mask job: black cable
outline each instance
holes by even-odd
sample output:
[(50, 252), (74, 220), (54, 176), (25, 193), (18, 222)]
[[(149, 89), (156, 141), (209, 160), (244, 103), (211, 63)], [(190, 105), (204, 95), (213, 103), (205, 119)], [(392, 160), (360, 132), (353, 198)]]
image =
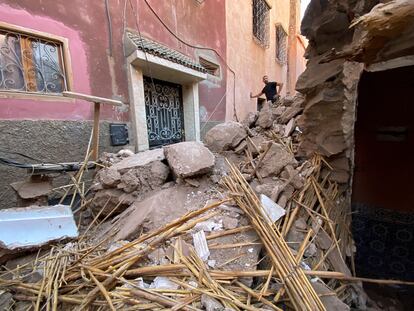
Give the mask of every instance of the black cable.
[[(47, 164), (52, 165), (56, 165), (60, 166), (59, 171), (64, 170), (68, 170), (72, 167), (69, 165), (57, 164), (47, 163), (35, 164), (23, 163), (13, 160), (6, 158), (0, 157), (0, 164), (2, 164), (8, 166), (19, 168), (28, 169), (41, 168), (47, 170), (55, 171), (56, 169), (47, 168), (46, 166)], [(42, 167), (42, 166), (44, 166), (46, 167)]]
[(131, 0), (126, 0), (124, 1), (128, 1), (132, 11), (135, 18), (135, 25), (137, 29), (140, 40), (141, 47), (145, 57), (146, 65), (151, 82), (153, 90), (155, 91), (155, 84), (153, 78), (151, 67), (149, 64), (148, 57), (146, 52), (145, 47), (141, 33), (140, 28), (138, 21), (138, 14), (134, 7), (133, 6)]
[[(0, 165), (3, 165), (12, 167), (25, 169), (29, 169), (33, 171), (38, 170), (44, 172), (58, 172), (62, 173), (63, 172), (78, 171), (81, 167), (83, 163), (72, 163), (64, 164), (44, 163), (38, 164), (22, 163), (17, 161), (2, 157), (0, 157)], [(95, 166), (95, 164), (88, 164), (88, 168), (91, 168)]]
[(34, 161), (39, 163), (32, 164), (19, 161), (5, 157), (0, 157), (0, 165), (2, 165), (19, 168), (32, 170), (37, 169), (41, 169), (42, 171), (57, 172), (62, 172), (75, 171), (79, 170), (81, 163), (72, 163), (64, 164), (60, 163), (48, 162), (31, 157), (22, 153), (17, 152), (13, 152), (6, 150), (0, 149), (0, 153), (3, 153), (11, 155), (17, 155), (26, 159)]
[[(8, 150), (0, 149), (0, 153), (4, 153), (10, 155), (17, 155), (22, 157), (39, 163), (36, 164), (42, 164), (44, 163), (56, 165), (61, 165), (61, 164), (56, 162), (46, 161), (35, 158), (32, 157), (22, 153), (9, 151)], [(8, 158), (4, 158), (2, 159), (6, 159)], [(13, 161), (12, 159), (11, 161)]]
[(6, 165), (9, 166), (21, 168), (27, 168), (25, 169), (31, 168), (34, 166), (29, 164), (24, 163), (20, 163), (16, 161), (5, 158), (0, 157), (0, 164)]
[(0, 153), (4, 153), (8, 154), (12, 155), (11, 154), (20, 156), (24, 158), (38, 162), (42, 163), (45, 161), (40, 160), (24, 154), (23, 153), (15, 152), (7, 151), (9, 150), (0, 149)]
[(144, 1), (153, 14), (154, 14), (161, 24), (165, 27), (168, 32), (172, 35), (179, 41), (187, 46), (195, 49), (211, 51), (215, 53), (225, 65), (228, 70), (233, 74), (234, 81), (233, 90), (233, 101), (234, 117), (237, 122), (238, 120), (236, 109), (236, 101), (235, 103), (236, 95), (235, 89), (236, 81), (236, 74), (231, 68), (226, 61), (221, 55), (219, 52), (212, 48), (203, 47), (194, 45), (187, 42), (182, 39), (170, 29), (151, 6), (148, 2), (149, 1), (145, 0)]

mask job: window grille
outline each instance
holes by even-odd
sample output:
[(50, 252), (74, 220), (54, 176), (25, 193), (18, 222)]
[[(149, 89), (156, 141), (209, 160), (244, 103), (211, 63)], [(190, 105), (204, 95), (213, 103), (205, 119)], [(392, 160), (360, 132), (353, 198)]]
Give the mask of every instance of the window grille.
[(48, 94), (60, 93), (67, 90), (67, 86), (64, 67), (62, 47), (62, 43), (12, 31), (0, 29), (0, 91), (29, 92)]
[(253, 33), (254, 37), (259, 44), (264, 47), (269, 48), (269, 32), (270, 8), (265, 0), (253, 0)]
[(278, 25), (277, 27), (276, 25), (276, 58), (280, 63), (285, 64), (287, 60), (287, 35), (282, 26)]
[(220, 66), (205, 59), (201, 57), (199, 59), (199, 63), (205, 68), (208, 74), (218, 77), (220, 76)]

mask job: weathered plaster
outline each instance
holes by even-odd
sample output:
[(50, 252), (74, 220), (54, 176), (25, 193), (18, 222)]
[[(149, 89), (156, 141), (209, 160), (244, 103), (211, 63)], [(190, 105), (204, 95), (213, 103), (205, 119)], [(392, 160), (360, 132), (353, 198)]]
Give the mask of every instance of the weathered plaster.
[(146, 112), (144, 96), (144, 75), (150, 75), (154, 78), (175, 83), (181, 84), (182, 88), (185, 138), (186, 141), (200, 141), (199, 99), (198, 82), (206, 79), (207, 75), (203, 73), (165, 59), (137, 50), (132, 53), (127, 59), (129, 66), (129, 72), (131, 117), (133, 124), (133, 135), (137, 142), (136, 151), (143, 151), (149, 149), (149, 143), (147, 131)]
[[(226, 3), (226, 17), (227, 23), (226, 27), (227, 37), (227, 60), (229, 65), (236, 73), (236, 85), (235, 98), (237, 114), (240, 120), (244, 118), (248, 113), (257, 109), (257, 100), (249, 97), (249, 92), (257, 93), (264, 88), (262, 80), (262, 75), (268, 75), (270, 80), (285, 83), (281, 94), (285, 95), (287, 90), (287, 64), (280, 64), (276, 59), (275, 45), (276, 25), (281, 25), (287, 33), (289, 33), (290, 23), (290, 2), (286, 0), (277, 0), (269, 1), (272, 5), (270, 12), (270, 27), (269, 40), (270, 44), (269, 48), (264, 48), (257, 44), (253, 38), (252, 13), (252, 1), (246, 1), (228, 0)], [(226, 119), (233, 119), (233, 85), (230, 81), (233, 77), (229, 75), (229, 82), (227, 85), (227, 100)]]
[[(88, 121), (38, 120), (34, 121), (28, 120), (2, 120), (0, 123), (0, 143), (1, 149), (11, 151), (19, 152), (44, 161), (53, 163), (62, 162), (70, 162), (83, 161), (85, 156), (92, 128), (92, 122)], [(0, 165), (0, 209), (16, 207), (16, 194), (9, 184), (11, 183), (23, 180), (29, 176), (29, 173), (24, 169), (17, 168)], [(110, 146), (109, 122), (105, 121), (100, 123), (100, 131), (99, 148), (100, 152), (115, 152), (128, 146), (120, 146), (116, 147)], [(69, 177), (65, 174), (54, 178), (54, 186), (59, 186), (67, 184), (71, 182)], [(1, 156), (8, 157), (22, 162), (31, 163), (30, 160), (2, 153)], [(90, 171), (84, 179), (86, 181), (91, 180), (94, 171)], [(59, 192), (54, 192), (53, 195), (59, 196)], [(132, 139), (131, 145), (135, 144)]]
[[(90, 94), (90, 84), (84, 45), (79, 36), (79, 33), (60, 22), (48, 17), (33, 15), (23, 10), (15, 9), (5, 4), (0, 4), (1, 21), (6, 23), (60, 36), (67, 38), (69, 42), (70, 55), (77, 55), (77, 57), (72, 59), (73, 85), (73, 91)], [(22, 96), (18, 99), (12, 98), (0, 99), (0, 119), (7, 119), (91, 119), (93, 116), (93, 111), (90, 104), (83, 101), (75, 101), (58, 99), (55, 101), (51, 100), (43, 101), (40, 96), (36, 101)], [(5, 96), (6, 94), (0, 94)]]
[[(28, 28), (68, 38), (72, 63), (74, 86), (73, 91), (104, 97), (120, 99), (128, 104), (128, 79), (126, 62), (122, 47), (124, 26), (137, 31), (137, 23), (143, 35), (167, 45), (195, 59), (200, 50), (189, 47), (178, 40), (165, 29), (143, 1), (133, 0), (131, 8), (129, 1), (109, 1), (112, 29), (112, 47), (109, 41), (108, 22), (106, 16), (104, 1), (87, 1), (75, 0), (69, 5), (64, 0), (34, 2), (30, 0), (4, 0), (0, 6), (0, 20)], [(225, 58), (226, 52), (226, 35), (220, 30), (225, 29), (225, 11), (224, 0), (205, 1), (201, 5), (192, 0), (177, 0), (173, 1), (149, 1), (150, 4), (170, 29), (190, 44), (215, 49)], [(41, 98), (20, 98), (0, 99), (0, 119), (60, 119), (77, 120), (92, 119), (93, 110), (89, 103), (80, 101), (56, 100)], [(210, 114), (215, 108), (215, 99), (220, 99), (226, 91), (226, 70), (221, 78), (212, 88), (211, 83), (201, 84), (199, 92), (203, 105)], [(128, 120), (129, 115), (125, 108), (120, 109), (104, 106), (101, 110), (101, 118), (109, 120)], [(224, 120), (225, 103), (217, 108), (212, 120)], [(109, 56), (110, 47), (113, 55)], [(125, 2), (126, 9), (123, 15)], [(220, 62), (221, 68), (225, 66)]]

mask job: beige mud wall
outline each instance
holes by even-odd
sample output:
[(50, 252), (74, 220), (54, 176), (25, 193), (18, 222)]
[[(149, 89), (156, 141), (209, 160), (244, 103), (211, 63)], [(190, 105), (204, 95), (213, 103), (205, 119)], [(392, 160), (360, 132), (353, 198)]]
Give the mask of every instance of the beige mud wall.
[[(269, 48), (265, 48), (256, 43), (253, 36), (252, 13), (252, 1), (226, 0), (226, 9), (227, 55), (228, 65), (235, 71), (236, 77), (235, 101), (238, 118), (242, 120), (249, 112), (256, 111), (257, 107), (257, 99), (250, 99), (249, 95), (250, 91), (256, 94), (264, 87), (262, 80), (262, 76), (267, 74), (270, 80), (274, 81), (283, 82), (286, 86), (287, 76), (287, 65), (282, 65), (276, 60), (275, 47), (275, 39), (276, 25), (280, 23), (288, 34), (289, 28), (289, 1), (285, 0), (269, 0), (272, 6), (270, 13), (270, 29), (269, 40), (270, 44)], [(233, 76), (229, 72), (227, 87), (227, 97), (226, 120), (233, 120)], [(285, 86), (282, 94), (286, 92)]]

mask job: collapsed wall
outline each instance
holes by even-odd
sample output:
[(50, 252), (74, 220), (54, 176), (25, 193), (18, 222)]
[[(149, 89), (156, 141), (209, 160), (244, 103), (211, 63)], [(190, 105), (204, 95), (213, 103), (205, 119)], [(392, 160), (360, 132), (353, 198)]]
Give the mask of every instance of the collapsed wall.
[(309, 45), (306, 56), (309, 60), (306, 69), (297, 82), (297, 90), (305, 95), (305, 108), (302, 116), (299, 121), (302, 132), (301, 141), (299, 149), (300, 154), (308, 155), (316, 153), (329, 157), (335, 173), (330, 176), (341, 184), (349, 181), (352, 163), (353, 129), (355, 114), (358, 82), (364, 66), (358, 63), (341, 59), (322, 64), (320, 63), (326, 53), (328, 53), (334, 48), (339, 50), (352, 42), (353, 31), (348, 29), (353, 15), (370, 9), (374, 3), (363, 5), (361, 0), (352, 6), (349, 1), (334, 2), (320, 1), (312, 1), (308, 8), (301, 27), (302, 33), (309, 39)]
[(402, 0), (387, 1), (371, 0), (345, 0), (339, 1), (313, 0), (308, 7), (301, 26), (301, 32), (310, 41), (305, 55), (308, 59), (307, 68), (298, 80), (296, 88), (305, 97), (303, 114), (298, 123), (302, 132), (298, 154), (307, 155), (317, 153), (327, 157), (334, 170), (330, 177), (337, 182), (350, 185), (353, 169), (354, 139), (354, 125), (357, 117), (356, 113), (358, 94), (358, 84), (363, 70), (384, 70), (400, 66), (406, 66), (412, 63), (412, 59), (408, 56), (414, 54), (414, 17), (412, 1)]

